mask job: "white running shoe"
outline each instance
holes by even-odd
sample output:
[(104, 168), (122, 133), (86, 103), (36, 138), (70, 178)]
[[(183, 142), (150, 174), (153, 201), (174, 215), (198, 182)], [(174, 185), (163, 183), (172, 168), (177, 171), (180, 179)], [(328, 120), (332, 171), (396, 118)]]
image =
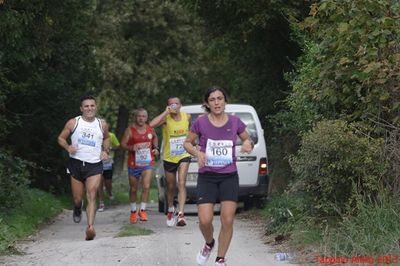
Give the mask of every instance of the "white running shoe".
[(176, 217), (174, 213), (175, 212), (168, 212), (167, 217), (167, 221), (166, 219), (167, 226), (171, 227), (175, 226), (176, 222)]
[(204, 244), (203, 248), (200, 250), (197, 256), (197, 261), (198, 265), (202, 266), (205, 265), (210, 256), (213, 249), (213, 247), (210, 247), (206, 244)]
[(225, 259), (219, 259), (219, 260), (215, 262), (215, 266), (227, 266), (226, 261)]
[(105, 205), (102, 201), (99, 205), (98, 211), (101, 212), (103, 212), (105, 209)]
[(178, 213), (177, 221), (176, 225), (181, 227), (186, 226), (186, 221), (183, 213), (181, 212)]

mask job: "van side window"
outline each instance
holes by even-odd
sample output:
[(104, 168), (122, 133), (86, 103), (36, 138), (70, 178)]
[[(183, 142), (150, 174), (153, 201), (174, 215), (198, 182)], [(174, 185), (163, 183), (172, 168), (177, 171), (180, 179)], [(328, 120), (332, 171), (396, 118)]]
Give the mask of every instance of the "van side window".
[[(254, 143), (258, 143), (258, 138), (256, 126), (255, 121), (251, 113), (231, 113), (236, 115), (246, 124), (247, 128), (246, 129)], [(242, 145), (242, 142), (238, 136), (237, 143), (238, 146)]]

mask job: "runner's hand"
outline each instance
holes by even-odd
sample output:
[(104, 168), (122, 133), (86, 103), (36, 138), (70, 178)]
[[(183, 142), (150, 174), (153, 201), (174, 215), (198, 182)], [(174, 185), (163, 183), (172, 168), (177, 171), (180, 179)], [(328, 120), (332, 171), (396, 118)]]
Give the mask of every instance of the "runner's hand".
[(197, 152), (197, 157), (198, 167), (200, 168), (205, 166), (205, 161), (206, 163), (207, 158), (206, 154), (202, 152), (199, 149)]

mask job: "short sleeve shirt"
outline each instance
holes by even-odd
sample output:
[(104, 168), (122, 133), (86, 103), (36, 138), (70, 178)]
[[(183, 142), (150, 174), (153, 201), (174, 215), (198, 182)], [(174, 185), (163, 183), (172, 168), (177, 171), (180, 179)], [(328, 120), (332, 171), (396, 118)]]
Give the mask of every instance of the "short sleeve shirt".
[(205, 166), (199, 169), (199, 173), (209, 172), (222, 173), (231, 173), (237, 171), (236, 164), (235, 149), (237, 136), (245, 131), (246, 126), (240, 119), (240, 118), (234, 115), (228, 115), (228, 120), (226, 124), (221, 127), (215, 127), (209, 120), (207, 115), (203, 115), (198, 117), (191, 127), (191, 132), (197, 134), (199, 139), (199, 145), (202, 152), (206, 153), (207, 157), (207, 161)]

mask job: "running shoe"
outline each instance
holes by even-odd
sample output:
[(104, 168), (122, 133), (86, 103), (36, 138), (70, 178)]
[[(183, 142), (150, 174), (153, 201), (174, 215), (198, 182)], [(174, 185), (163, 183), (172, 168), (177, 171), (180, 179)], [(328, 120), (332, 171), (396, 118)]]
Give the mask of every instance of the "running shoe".
[(103, 212), (105, 209), (105, 204), (102, 202), (100, 202), (98, 210), (99, 212)]
[(137, 223), (137, 212), (135, 211), (131, 211), (130, 216), (130, 223), (133, 224)]
[(141, 221), (146, 221), (148, 220), (148, 216), (146, 211), (144, 210), (140, 210), (139, 215)]
[(108, 194), (110, 200), (114, 200), (114, 197), (112, 192), (109, 192), (109, 196)]
[(167, 222), (166, 220), (167, 226), (172, 227), (176, 224), (176, 216), (175, 218), (174, 212), (168, 212), (167, 217)]
[(175, 225), (180, 226), (185, 226), (186, 224), (185, 218), (183, 213), (181, 212), (180, 211), (178, 215), (177, 224)]
[(206, 244), (204, 244), (203, 248), (200, 250), (197, 256), (197, 261), (198, 265), (202, 266), (206, 264), (207, 260), (208, 260), (213, 249), (213, 247), (211, 247)]
[(223, 258), (219, 259), (219, 260), (215, 262), (215, 266), (227, 266), (226, 261), (224, 258)]
[(80, 208), (78, 207), (74, 207), (73, 214), (73, 220), (75, 223), (79, 223), (81, 220), (82, 210), (83, 202), (83, 200)]
[(96, 233), (93, 226), (89, 227), (88, 227), (86, 231), (86, 240), (89, 241), (94, 239), (96, 235)]

